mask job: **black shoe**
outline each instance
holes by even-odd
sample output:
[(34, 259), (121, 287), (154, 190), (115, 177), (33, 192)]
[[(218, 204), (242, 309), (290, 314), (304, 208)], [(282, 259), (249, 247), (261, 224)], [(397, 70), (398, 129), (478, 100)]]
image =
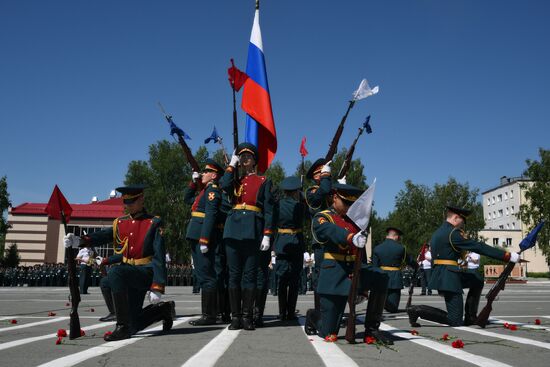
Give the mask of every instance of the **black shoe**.
[[(242, 321), (242, 325), (244, 330), (255, 330), (255, 327), (254, 320), (249, 318), (243, 318)], [(263, 324), (262, 325), (263, 327)]]
[(124, 325), (117, 325), (115, 329), (111, 334), (107, 334), (104, 336), (104, 340), (108, 342), (111, 341), (116, 341), (120, 340), (129, 339), (131, 336), (131, 334), (128, 326)]
[(365, 337), (370, 336), (374, 338), (381, 343), (385, 345), (393, 345), (394, 343), (392, 340), (385, 336), (383, 332), (377, 329), (366, 329), (365, 332)]
[(168, 302), (163, 302), (165, 303), (161, 306), (163, 309), (162, 313), (163, 315), (163, 331), (168, 331), (172, 328), (173, 324), (173, 320), (175, 317), (175, 303), (174, 301), (170, 301)]
[(204, 315), (199, 318), (200, 319), (190, 321), (189, 324), (195, 326), (215, 325), (216, 323), (216, 319), (214, 318), (209, 317), (206, 315)]
[(309, 335), (316, 335), (317, 333), (317, 322), (319, 318), (319, 316), (318, 312), (314, 309), (309, 309), (306, 314), (306, 319), (304, 329), (306, 334)]
[(241, 318), (235, 317), (233, 317), (231, 321), (231, 323), (228, 328), (230, 330), (237, 330), (242, 329), (242, 325)]
[(409, 322), (412, 328), (413, 327), (421, 327), (421, 326), (417, 321), (419, 317), (419, 316), (417, 313), (417, 307), (413, 305), (414, 306), (411, 306), (407, 309), (407, 313), (409, 318)]
[(113, 313), (109, 313), (108, 315), (103, 317), (99, 318), (99, 321), (105, 322), (112, 321), (116, 321), (116, 315)]
[(278, 317), (279, 320), (282, 321), (286, 321), (287, 319), (287, 318), (286, 314), (279, 314)]

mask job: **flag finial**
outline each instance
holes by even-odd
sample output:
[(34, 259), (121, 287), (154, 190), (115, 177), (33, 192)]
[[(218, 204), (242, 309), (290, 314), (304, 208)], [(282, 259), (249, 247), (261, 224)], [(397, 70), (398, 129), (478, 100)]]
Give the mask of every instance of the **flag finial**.
[(255, 5), (256, 3), (255, 8), (257, 10), (259, 10), (259, 0), (256, 0)]

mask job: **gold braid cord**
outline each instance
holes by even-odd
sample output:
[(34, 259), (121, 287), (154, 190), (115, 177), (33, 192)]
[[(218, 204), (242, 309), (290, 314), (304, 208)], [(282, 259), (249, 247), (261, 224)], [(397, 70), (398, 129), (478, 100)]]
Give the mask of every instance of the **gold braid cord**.
[[(118, 222), (118, 218), (116, 218), (113, 223), (113, 249), (115, 254), (121, 254), (126, 250), (128, 243), (128, 239), (127, 237), (121, 240), (118, 234), (118, 228), (117, 224)], [(121, 249), (117, 251), (117, 247)]]

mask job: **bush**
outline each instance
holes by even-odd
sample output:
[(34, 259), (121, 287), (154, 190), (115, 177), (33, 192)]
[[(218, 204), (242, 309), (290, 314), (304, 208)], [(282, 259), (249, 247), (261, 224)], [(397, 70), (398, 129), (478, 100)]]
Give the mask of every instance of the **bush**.
[(550, 278), (550, 272), (527, 272), (527, 277), (534, 278)]

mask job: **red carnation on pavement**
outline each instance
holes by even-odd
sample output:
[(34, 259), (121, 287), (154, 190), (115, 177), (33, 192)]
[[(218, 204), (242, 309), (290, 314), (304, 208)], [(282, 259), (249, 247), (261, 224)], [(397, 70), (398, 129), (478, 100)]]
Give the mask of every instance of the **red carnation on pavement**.
[(450, 339), (449, 334), (445, 333), (444, 335), (443, 333), (442, 340), (446, 341)]
[(508, 329), (510, 326), (510, 324), (506, 322), (505, 322), (503, 326), (505, 326), (503, 327)]
[(455, 348), (463, 348), (464, 346), (464, 344), (462, 340), (458, 339), (456, 341), (452, 342), (452, 347)]
[(419, 334), (417, 330), (414, 329), (409, 332), (413, 335), (419, 335)]
[(17, 324), (17, 320), (15, 319), (13, 319), (9, 321), (11, 322), (9, 323), (13, 324)]
[(509, 328), (510, 330), (515, 331), (517, 330), (517, 326), (515, 325), (510, 325)]
[(57, 345), (61, 344), (63, 339), (62, 337), (58, 337), (55, 343)]
[(70, 303), (68, 302), (64, 305), (66, 306), (70, 306)]
[(85, 331), (82, 329), (80, 329), (80, 334), (81, 338), (83, 336), (85, 336)]
[(49, 313), (48, 311), (48, 315), (49, 317), (56, 316), (56, 313), (50, 311)]
[(92, 308), (91, 307), (90, 312), (95, 312), (95, 310), (96, 309)]
[(535, 319), (535, 324), (537, 325), (541, 325), (541, 320), (539, 319)]
[(376, 343), (376, 339), (374, 337), (370, 336), (366, 336), (364, 340), (365, 343), (368, 344), (372, 344)]
[(67, 333), (65, 329), (58, 329), (57, 333), (57, 337), (67, 337)]
[(108, 331), (104, 333), (104, 339), (107, 335), (108, 336), (112, 335), (112, 332), (110, 331)]

